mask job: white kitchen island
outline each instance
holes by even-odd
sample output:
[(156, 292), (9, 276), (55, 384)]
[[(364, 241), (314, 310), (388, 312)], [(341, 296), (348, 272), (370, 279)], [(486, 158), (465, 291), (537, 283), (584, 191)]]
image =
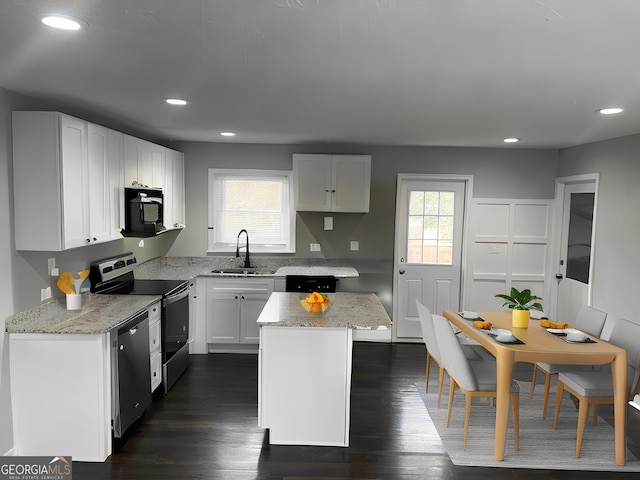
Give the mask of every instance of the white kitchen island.
[(368, 329), (373, 330), (390, 328), (391, 322), (379, 298), (375, 294), (363, 293), (331, 293), (332, 305), (323, 313), (314, 314), (305, 311), (299, 302), (308, 294), (273, 292), (257, 321), (260, 327), (258, 413), (258, 422), (261, 427), (269, 429), (269, 440), (271, 444), (292, 445), (349, 446), (350, 402), (352, 359), (352, 330), (357, 329)]

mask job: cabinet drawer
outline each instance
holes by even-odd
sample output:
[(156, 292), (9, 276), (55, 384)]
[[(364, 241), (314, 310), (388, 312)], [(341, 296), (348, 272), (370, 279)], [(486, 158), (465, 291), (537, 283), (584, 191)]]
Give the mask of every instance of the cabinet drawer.
[(158, 320), (149, 326), (149, 350), (152, 355), (156, 351), (160, 352), (161, 340), (161, 322)]
[(152, 393), (160, 384), (162, 380), (162, 363), (161, 354), (159, 350), (158, 352), (153, 355), (150, 360), (150, 368), (151, 388)]

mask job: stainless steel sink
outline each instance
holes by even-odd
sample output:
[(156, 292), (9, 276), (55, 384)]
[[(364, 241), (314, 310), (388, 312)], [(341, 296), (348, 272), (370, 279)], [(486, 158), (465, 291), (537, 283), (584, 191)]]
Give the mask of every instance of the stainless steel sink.
[(253, 268), (237, 268), (215, 269), (210, 272), (219, 275), (240, 276), (252, 276), (269, 275), (273, 275), (276, 270), (267, 268), (251, 267)]

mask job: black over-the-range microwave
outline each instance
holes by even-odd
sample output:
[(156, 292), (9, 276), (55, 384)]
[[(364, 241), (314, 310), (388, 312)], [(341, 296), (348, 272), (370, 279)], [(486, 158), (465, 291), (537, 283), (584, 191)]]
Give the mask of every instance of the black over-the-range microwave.
[(125, 202), (125, 230), (121, 233), (125, 236), (154, 236), (166, 229), (163, 223), (163, 193), (161, 189), (145, 188), (124, 188)]

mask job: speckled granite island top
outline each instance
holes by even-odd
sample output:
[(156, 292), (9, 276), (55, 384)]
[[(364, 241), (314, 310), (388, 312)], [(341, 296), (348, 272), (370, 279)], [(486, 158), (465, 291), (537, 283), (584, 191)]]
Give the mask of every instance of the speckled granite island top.
[(6, 332), (11, 333), (68, 334), (97, 334), (106, 333), (122, 324), (133, 315), (159, 301), (162, 297), (158, 295), (98, 295), (85, 292), (82, 296), (82, 310), (66, 310), (65, 298), (53, 299), (34, 308), (20, 312), (6, 319)]
[(391, 325), (391, 321), (379, 298), (374, 293), (355, 293), (339, 292), (331, 295), (332, 303), (324, 313), (307, 313), (299, 302), (309, 294), (281, 292), (273, 292), (270, 297), (256, 322), (261, 326), (312, 327), (327, 327), (336, 328), (343, 327), (359, 329), (388, 329)]

